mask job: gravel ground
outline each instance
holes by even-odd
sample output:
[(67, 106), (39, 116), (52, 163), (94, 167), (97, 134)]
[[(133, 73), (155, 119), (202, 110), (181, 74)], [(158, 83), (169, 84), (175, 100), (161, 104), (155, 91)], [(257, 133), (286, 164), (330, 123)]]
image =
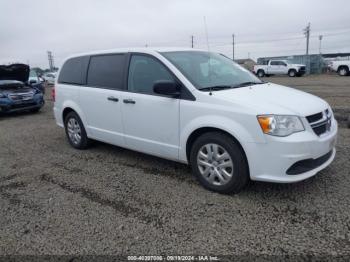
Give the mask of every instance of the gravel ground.
[[(128, 255), (183, 254), (208, 254), (221, 255), (225, 254), (276, 255), (350, 255), (350, 129), (340, 127), (337, 149), (338, 153), (334, 163), (311, 179), (295, 184), (284, 185), (253, 182), (239, 195), (220, 195), (203, 189), (193, 178), (187, 166), (97, 142), (90, 150), (76, 151), (67, 143), (64, 131), (55, 125), (52, 110), (52, 103), (48, 100), (46, 105), (39, 114), (26, 113), (0, 117), (0, 254), (62, 254), (69, 255), (124, 254)], [(350, 78), (328, 77), (279, 78), (269, 77), (268, 81), (288, 84), (326, 98), (334, 107), (349, 108)]]

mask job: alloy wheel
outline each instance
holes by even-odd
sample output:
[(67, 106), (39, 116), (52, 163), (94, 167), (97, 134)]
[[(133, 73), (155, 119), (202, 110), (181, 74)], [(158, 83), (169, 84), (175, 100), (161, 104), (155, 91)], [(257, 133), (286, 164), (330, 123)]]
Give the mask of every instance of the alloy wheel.
[(67, 127), (68, 135), (71, 141), (76, 145), (78, 145), (81, 141), (81, 130), (80, 126), (78, 122), (75, 118), (71, 118), (68, 120)]
[(234, 169), (234, 165), (231, 157), (225, 148), (217, 144), (211, 143), (212, 144), (207, 144), (202, 147), (198, 152), (197, 157), (197, 165), (201, 175), (211, 184), (217, 186), (221, 186), (227, 184), (231, 179), (233, 175)]

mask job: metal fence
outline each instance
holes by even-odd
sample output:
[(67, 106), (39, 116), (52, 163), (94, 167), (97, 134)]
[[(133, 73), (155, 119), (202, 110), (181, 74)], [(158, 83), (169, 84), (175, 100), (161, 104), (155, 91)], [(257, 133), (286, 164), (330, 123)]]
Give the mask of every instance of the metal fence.
[(315, 54), (314, 54), (306, 56), (307, 55), (280, 56), (276, 57), (268, 57), (258, 58), (257, 62), (259, 63), (257, 64), (267, 64), (269, 60), (287, 60), (291, 63), (296, 64), (302, 64), (306, 65), (306, 68), (307, 74), (319, 74), (325, 72), (327, 69), (327, 64), (326, 60), (321, 56), (323, 55)]

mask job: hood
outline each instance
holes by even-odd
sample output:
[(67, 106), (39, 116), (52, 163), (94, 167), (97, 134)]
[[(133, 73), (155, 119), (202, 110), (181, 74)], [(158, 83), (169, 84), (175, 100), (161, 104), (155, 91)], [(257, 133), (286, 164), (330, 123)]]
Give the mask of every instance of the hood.
[(307, 67), (305, 65), (301, 64), (292, 64), (292, 66), (297, 67)]
[(28, 65), (22, 64), (14, 64), (10, 65), (0, 65), (0, 80), (18, 80), (16, 81), (26, 82), (28, 79), (30, 70)]
[(252, 86), (213, 92), (213, 97), (215, 97), (230, 102), (232, 102), (238, 105), (246, 106), (255, 110), (256, 114), (287, 114), (296, 115), (304, 117), (310, 115), (321, 112), (330, 106), (322, 99), (314, 95), (291, 88), (270, 83)]

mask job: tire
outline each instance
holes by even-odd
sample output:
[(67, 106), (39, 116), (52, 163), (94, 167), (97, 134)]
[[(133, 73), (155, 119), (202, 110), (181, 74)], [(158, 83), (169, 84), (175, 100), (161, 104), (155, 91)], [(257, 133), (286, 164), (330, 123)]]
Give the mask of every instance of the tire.
[(290, 69), (288, 73), (289, 77), (295, 77), (297, 75), (297, 71), (293, 69), (291, 69), (291, 71)]
[(342, 67), (339, 67), (338, 71), (338, 75), (343, 76), (347, 76), (349, 73), (349, 68), (345, 66), (340, 66)]
[[(249, 170), (246, 158), (244, 152), (235, 140), (228, 135), (218, 132), (208, 132), (197, 138), (193, 144), (190, 154), (190, 163), (193, 173), (197, 179), (205, 188), (215, 192), (227, 194), (228, 193), (238, 193), (245, 187), (249, 180)], [(210, 152), (217, 152), (216, 156), (210, 153)], [(223, 158), (225, 155), (225, 151), (227, 153), (225, 158)], [(214, 151), (216, 147), (218, 151)], [(229, 164), (231, 160), (232, 165)], [(208, 157), (203, 157), (205, 155)]]
[(88, 148), (90, 141), (87, 136), (86, 131), (82, 122), (80, 118), (76, 112), (72, 111), (67, 115), (64, 122), (65, 130), (68, 141), (72, 147), (82, 150)]
[(264, 70), (258, 70), (257, 75), (259, 76), (257, 77), (261, 77), (260, 78), (265, 76), (265, 74)]

